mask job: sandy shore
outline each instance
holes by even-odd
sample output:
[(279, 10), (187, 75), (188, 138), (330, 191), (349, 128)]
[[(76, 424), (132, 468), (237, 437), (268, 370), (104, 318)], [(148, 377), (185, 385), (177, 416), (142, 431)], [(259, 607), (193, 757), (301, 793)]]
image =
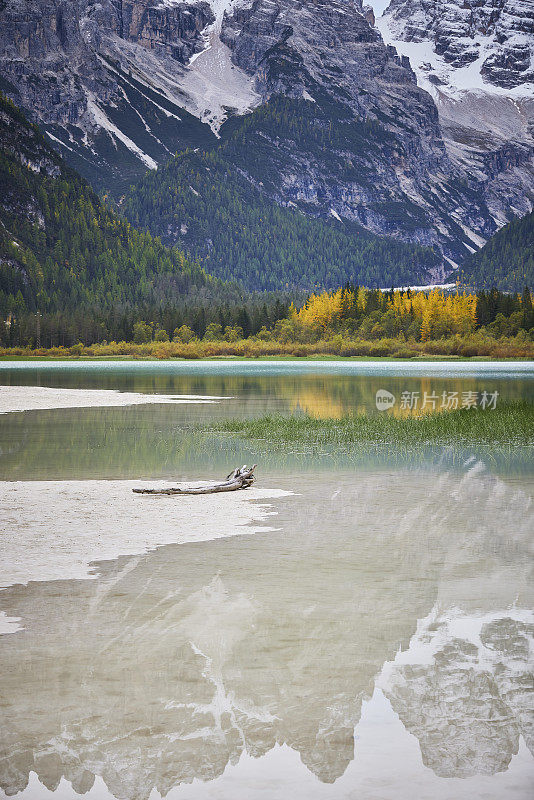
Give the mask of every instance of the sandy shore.
[(70, 389), (59, 388), (19, 386), (0, 386), (0, 413), (7, 413), (34, 410), (93, 407), (113, 407), (148, 404), (186, 404), (215, 403), (228, 398), (211, 396), (183, 395), (171, 395), (149, 394), (130, 392), (121, 392), (112, 390)]
[(230, 493), (183, 497), (134, 495), (131, 489), (135, 487), (155, 488), (181, 484), (164, 481), (32, 481), (0, 482), (0, 587), (32, 581), (95, 577), (98, 573), (90, 567), (91, 562), (114, 559), (121, 555), (140, 554), (164, 544), (204, 541), (241, 534), (250, 534), (274, 530), (262, 523), (273, 513), (267, 500), (288, 495), (286, 491), (254, 488)]

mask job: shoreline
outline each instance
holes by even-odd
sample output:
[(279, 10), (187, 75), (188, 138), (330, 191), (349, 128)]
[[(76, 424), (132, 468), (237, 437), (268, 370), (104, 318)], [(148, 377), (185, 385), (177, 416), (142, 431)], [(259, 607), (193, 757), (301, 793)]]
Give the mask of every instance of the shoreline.
[(216, 404), (229, 398), (226, 397), (192, 395), (154, 394), (103, 389), (61, 388), (37, 386), (0, 385), (0, 415), (30, 411), (41, 410), (82, 408), (106, 408), (158, 404), (185, 405)]
[(193, 357), (171, 357), (163, 359), (151, 355), (143, 356), (122, 355), (78, 356), (65, 354), (60, 356), (30, 355), (0, 356), (0, 364), (26, 362), (37, 363), (41, 362), (70, 363), (107, 363), (133, 363), (140, 362), (156, 364), (166, 363), (191, 364), (214, 363), (274, 363), (279, 362), (288, 363), (333, 362), (356, 363), (399, 363), (434, 364), (442, 362), (451, 363), (532, 363), (534, 368), (534, 360), (531, 356), (519, 357), (498, 357), (486, 356), (424, 355), (407, 358), (391, 356), (357, 356), (325, 355), (321, 354), (304, 356), (295, 356), (282, 354), (252, 357), (231, 355), (207, 356), (201, 358)]
[[(272, 501), (292, 494), (284, 490), (253, 487), (247, 490), (228, 493), (177, 497), (132, 494), (132, 489), (141, 487), (154, 488), (191, 485), (204, 485), (210, 481), (179, 482), (141, 478), (137, 480), (68, 480), (46, 481), (19, 480), (0, 482), (1, 495), (0, 514), (7, 524), (3, 542), (3, 558), (0, 567), (0, 599), (2, 590), (14, 585), (25, 585), (31, 581), (48, 581), (94, 579), (99, 576), (98, 563), (129, 556), (139, 556), (164, 545), (208, 542), (232, 536), (271, 532), (276, 530), (265, 522), (278, 512), (272, 510)], [(154, 526), (156, 507), (158, 524)]]
[(361, 338), (325, 330), (318, 336), (304, 328), (296, 338), (282, 331), (279, 337), (267, 338), (254, 336), (246, 338), (198, 339), (190, 329), (190, 336), (183, 341), (178, 338), (161, 340), (154, 339), (142, 342), (106, 340), (89, 344), (54, 345), (48, 340), (48, 346), (36, 347), (34, 342), (0, 347), (0, 359), (32, 358), (89, 359), (95, 358), (176, 360), (279, 359), (355, 359), (432, 360), (436, 358), (446, 358), (451, 360), (485, 358), (494, 359), (534, 359), (534, 327), (530, 336), (523, 328), (517, 335), (498, 336), (483, 328), (467, 333), (438, 338), (424, 337), (420, 340), (413, 337), (388, 336)]

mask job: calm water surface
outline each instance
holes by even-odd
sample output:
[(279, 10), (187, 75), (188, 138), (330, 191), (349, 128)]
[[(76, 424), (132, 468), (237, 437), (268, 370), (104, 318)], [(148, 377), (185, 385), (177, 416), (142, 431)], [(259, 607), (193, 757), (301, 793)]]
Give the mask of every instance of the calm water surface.
[[(235, 464), (254, 459), (260, 462), (259, 485), (294, 492), (272, 502), (272, 531), (188, 544), (170, 544), (147, 553), (96, 564), (96, 579), (35, 581), (0, 591), (0, 608), (25, 629), (0, 637), (0, 793), (21, 798), (111, 798), (122, 799), (309, 800), (530, 799), (534, 788), (533, 613), (532, 535), (534, 530), (532, 453), (464, 452), (452, 462), (442, 448), (422, 453), (383, 448), (365, 452), (290, 448), (197, 434), (194, 424), (208, 418), (281, 412), (336, 416), (354, 409), (376, 414), (375, 392), (499, 391), (499, 397), (534, 399), (534, 371), (512, 365), (331, 364), (264, 364), (259, 365), (143, 364), (38, 366), (0, 365), (0, 385), (102, 388), (154, 393), (217, 395), (229, 398), (214, 406), (149, 406), (38, 411), (0, 415), (0, 481), (57, 481), (57, 493), (73, 479), (176, 478), (217, 477)], [(58, 535), (71, 537), (83, 509), (72, 509), (73, 529), (58, 516)], [(20, 537), (32, 537), (31, 525), (19, 530)], [(158, 525), (153, 505), (147, 525)]]

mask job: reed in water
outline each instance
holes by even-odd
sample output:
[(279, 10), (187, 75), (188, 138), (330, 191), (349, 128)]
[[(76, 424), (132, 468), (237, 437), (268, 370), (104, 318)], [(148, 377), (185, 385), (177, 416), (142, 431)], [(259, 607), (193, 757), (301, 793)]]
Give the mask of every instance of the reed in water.
[(286, 416), (281, 414), (267, 415), (254, 419), (230, 419), (212, 422), (208, 427), (212, 431), (235, 434), (254, 439), (267, 439), (272, 442), (292, 442), (344, 444), (367, 441), (396, 444), (407, 443), (449, 444), (453, 443), (504, 444), (523, 446), (534, 446), (534, 404), (526, 401), (508, 401), (497, 404), (495, 409), (484, 410), (469, 408), (399, 417), (384, 413), (374, 415), (348, 414), (338, 419), (328, 418), (318, 418), (305, 414)]

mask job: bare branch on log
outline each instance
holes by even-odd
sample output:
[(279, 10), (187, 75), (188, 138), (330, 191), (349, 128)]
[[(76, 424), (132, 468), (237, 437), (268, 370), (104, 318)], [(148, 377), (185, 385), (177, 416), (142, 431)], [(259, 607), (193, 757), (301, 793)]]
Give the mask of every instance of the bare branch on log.
[(253, 472), (257, 465), (256, 464), (249, 468), (246, 464), (240, 468), (236, 468), (233, 472), (229, 474), (224, 482), (203, 487), (195, 487), (160, 489), (133, 489), (133, 493), (157, 495), (195, 495), (234, 491), (240, 489), (246, 489), (254, 483), (255, 479)]

